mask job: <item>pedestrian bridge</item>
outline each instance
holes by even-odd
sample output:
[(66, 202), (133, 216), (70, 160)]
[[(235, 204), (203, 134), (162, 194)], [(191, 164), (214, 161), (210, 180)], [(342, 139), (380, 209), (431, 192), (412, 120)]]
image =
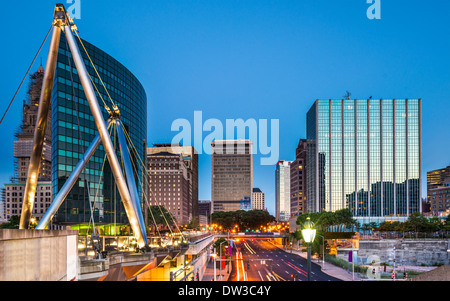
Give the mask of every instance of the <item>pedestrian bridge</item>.
[(237, 232), (235, 233), (217, 234), (216, 237), (221, 237), (233, 239), (236, 238), (242, 239), (249, 238), (257, 238), (261, 239), (276, 238), (288, 238), (290, 234), (275, 232)]

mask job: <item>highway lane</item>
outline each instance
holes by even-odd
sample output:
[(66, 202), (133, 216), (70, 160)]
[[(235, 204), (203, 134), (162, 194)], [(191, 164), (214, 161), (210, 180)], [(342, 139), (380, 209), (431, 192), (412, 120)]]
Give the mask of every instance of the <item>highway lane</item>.
[[(261, 239), (245, 239), (235, 243), (233, 258), (233, 271), (230, 278), (231, 281), (307, 281), (307, 260), (300, 256), (285, 251), (277, 247), (270, 241)], [(311, 281), (340, 281), (322, 272), (319, 266), (311, 262)]]

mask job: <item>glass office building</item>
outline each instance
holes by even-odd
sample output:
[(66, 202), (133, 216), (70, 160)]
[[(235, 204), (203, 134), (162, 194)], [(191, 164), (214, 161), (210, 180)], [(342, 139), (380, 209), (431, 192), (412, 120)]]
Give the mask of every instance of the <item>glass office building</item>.
[(276, 216), (275, 217), (277, 221), (289, 221), (291, 205), (290, 200), (290, 179), (291, 181), (290, 168), (292, 161), (281, 160), (277, 162), (275, 172), (275, 212)]
[[(98, 132), (76, 70), (65, 36), (61, 35), (52, 100), (52, 195), (56, 195), (71, 173)], [(145, 165), (146, 155), (147, 115), (147, 101), (146, 94), (140, 82), (131, 72), (115, 59), (95, 46), (83, 40), (83, 43), (115, 104), (117, 104), (121, 114), (121, 120), (133, 144), (128, 146), (135, 172), (135, 177), (141, 202), (144, 189), (142, 168), (135, 168), (141, 166), (140, 159)], [(128, 219), (125, 211), (102, 145), (99, 147), (53, 219), (53, 223), (72, 224), (89, 222), (91, 217), (91, 208), (88, 199), (90, 198), (95, 223), (127, 223)], [(88, 71), (98, 90), (96, 94), (105, 122), (109, 117), (101, 99), (112, 109), (111, 102), (80, 42), (76, 40)], [(113, 144), (116, 148), (119, 161), (121, 163), (120, 149), (113, 128), (110, 128)]]
[(308, 212), (333, 211), (348, 207), (357, 219), (399, 217), (406, 218), (411, 213), (421, 211), (421, 99), (369, 99), (348, 99), (316, 100), (307, 115), (307, 138), (308, 142), (307, 161), (308, 171), (307, 178)]

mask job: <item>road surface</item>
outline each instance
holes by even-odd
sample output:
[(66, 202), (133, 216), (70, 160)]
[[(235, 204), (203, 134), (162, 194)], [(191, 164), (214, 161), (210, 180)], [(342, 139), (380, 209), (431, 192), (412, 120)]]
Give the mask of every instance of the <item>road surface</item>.
[[(275, 246), (272, 242), (262, 239), (245, 239), (235, 243), (233, 251), (233, 270), (229, 279), (231, 281), (307, 281), (307, 260), (301, 256), (287, 252)], [(340, 280), (323, 273), (318, 265), (311, 263), (311, 281), (340, 281)]]

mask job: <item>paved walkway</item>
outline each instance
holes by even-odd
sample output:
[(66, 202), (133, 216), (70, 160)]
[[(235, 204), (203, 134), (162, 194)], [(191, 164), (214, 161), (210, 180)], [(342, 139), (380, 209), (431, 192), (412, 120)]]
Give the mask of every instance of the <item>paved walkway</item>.
[[(215, 261), (211, 260), (207, 263), (207, 266), (204, 273), (201, 281), (214, 281), (214, 262)], [(228, 281), (230, 274), (228, 266), (226, 267), (228, 268), (222, 269), (222, 273), (223, 277), (220, 277), (220, 269), (216, 267), (216, 281)]]

